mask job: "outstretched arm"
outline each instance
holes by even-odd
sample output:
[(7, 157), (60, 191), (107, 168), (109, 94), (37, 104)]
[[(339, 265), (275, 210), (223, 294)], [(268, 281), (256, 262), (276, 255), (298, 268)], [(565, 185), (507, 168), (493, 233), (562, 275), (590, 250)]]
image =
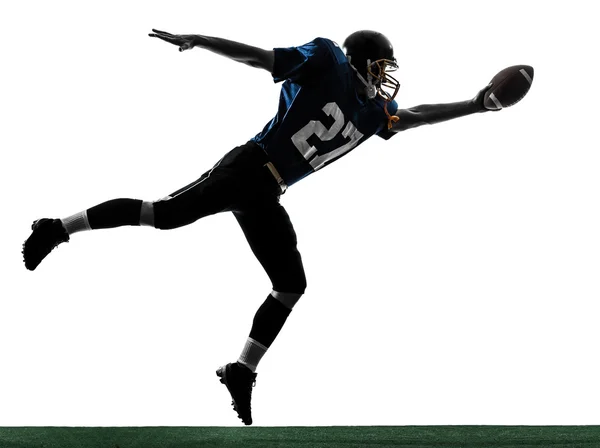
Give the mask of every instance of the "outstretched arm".
[(179, 51), (184, 51), (197, 47), (205, 49), (234, 60), (257, 68), (261, 68), (272, 73), (273, 68), (274, 54), (274, 50), (266, 50), (241, 43), (221, 38), (201, 35), (176, 35), (163, 31), (152, 29), (153, 33), (149, 34), (150, 37), (156, 37), (179, 47)]
[(466, 101), (453, 103), (429, 105), (422, 105), (406, 109), (398, 109), (395, 115), (399, 117), (399, 120), (393, 124), (391, 129), (386, 132), (395, 133), (426, 124), (434, 124), (476, 113), (489, 111), (483, 106), (483, 97), (491, 84), (479, 91), (473, 99)]

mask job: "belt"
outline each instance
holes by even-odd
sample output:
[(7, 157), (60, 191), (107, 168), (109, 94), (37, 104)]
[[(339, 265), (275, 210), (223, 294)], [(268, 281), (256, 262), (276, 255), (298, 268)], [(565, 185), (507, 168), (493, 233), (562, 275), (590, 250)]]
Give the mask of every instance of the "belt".
[(284, 181), (283, 179), (271, 161), (263, 165), (266, 166), (269, 170), (273, 176), (275, 178), (281, 189), (282, 195), (287, 190), (287, 186)]

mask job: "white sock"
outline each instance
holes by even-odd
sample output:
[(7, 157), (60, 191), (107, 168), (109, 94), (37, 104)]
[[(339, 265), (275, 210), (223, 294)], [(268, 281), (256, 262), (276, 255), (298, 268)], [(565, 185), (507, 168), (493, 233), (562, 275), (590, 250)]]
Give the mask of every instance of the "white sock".
[(80, 231), (84, 231), (91, 230), (87, 215), (87, 211), (83, 211), (68, 217), (61, 220), (63, 226), (69, 235)]
[(259, 362), (268, 349), (268, 348), (252, 338), (248, 338), (241, 354), (237, 362), (243, 364), (249, 368), (252, 372), (256, 372), (256, 369)]

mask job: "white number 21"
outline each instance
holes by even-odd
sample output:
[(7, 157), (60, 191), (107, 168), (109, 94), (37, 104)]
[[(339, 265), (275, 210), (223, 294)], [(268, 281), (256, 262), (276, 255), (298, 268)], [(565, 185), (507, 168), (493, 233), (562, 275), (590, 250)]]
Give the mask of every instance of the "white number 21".
[[(343, 113), (339, 107), (335, 102), (329, 102), (322, 108), (323, 112), (334, 119), (332, 126), (328, 130), (320, 121), (312, 120), (291, 137), (292, 141), (296, 147), (304, 157), (311, 165), (315, 171), (322, 167), (326, 162), (341, 156), (355, 147), (363, 136), (357, 129), (353, 123), (348, 121), (344, 128), (345, 120)], [(328, 148), (332, 146), (332, 140), (342, 131), (342, 136), (350, 139), (347, 143), (340, 147), (332, 149)], [(307, 141), (314, 133), (322, 142), (320, 154), (317, 154), (318, 150), (315, 146), (311, 146)]]

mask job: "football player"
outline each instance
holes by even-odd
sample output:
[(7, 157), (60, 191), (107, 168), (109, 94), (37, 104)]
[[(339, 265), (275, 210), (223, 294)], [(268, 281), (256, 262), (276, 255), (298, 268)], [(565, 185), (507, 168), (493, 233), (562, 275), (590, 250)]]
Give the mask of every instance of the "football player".
[(231, 395), (234, 408), (245, 425), (251, 425), (251, 396), (258, 364), (279, 333), (291, 311), (305, 291), (306, 279), (294, 229), (280, 198), (289, 186), (342, 157), (374, 135), (387, 139), (404, 130), (485, 111), (483, 99), (487, 86), (472, 99), (448, 104), (424, 105), (400, 110), (395, 100), (400, 84), (390, 73), (398, 68), (391, 42), (379, 32), (363, 30), (349, 35), (343, 43), (344, 52), (335, 42), (325, 38), (317, 38), (302, 46), (267, 50), (220, 38), (201, 35), (177, 35), (153, 29), (150, 36), (177, 46), (180, 52), (194, 48), (205, 49), (270, 73), (275, 83), (283, 81), (277, 113), (260, 132), (246, 143), (231, 150), (199, 179), (164, 198), (154, 201), (121, 198), (108, 201), (62, 219), (41, 218), (33, 223), (31, 236), (23, 244), (23, 255), (26, 268), (32, 271), (59, 243), (68, 242), (74, 233), (127, 225), (171, 229), (190, 224), (203, 217), (231, 210), (241, 227), (252, 250), (272, 282), (272, 290), (256, 312), (250, 332), (238, 360), (219, 368), (216, 373)]

